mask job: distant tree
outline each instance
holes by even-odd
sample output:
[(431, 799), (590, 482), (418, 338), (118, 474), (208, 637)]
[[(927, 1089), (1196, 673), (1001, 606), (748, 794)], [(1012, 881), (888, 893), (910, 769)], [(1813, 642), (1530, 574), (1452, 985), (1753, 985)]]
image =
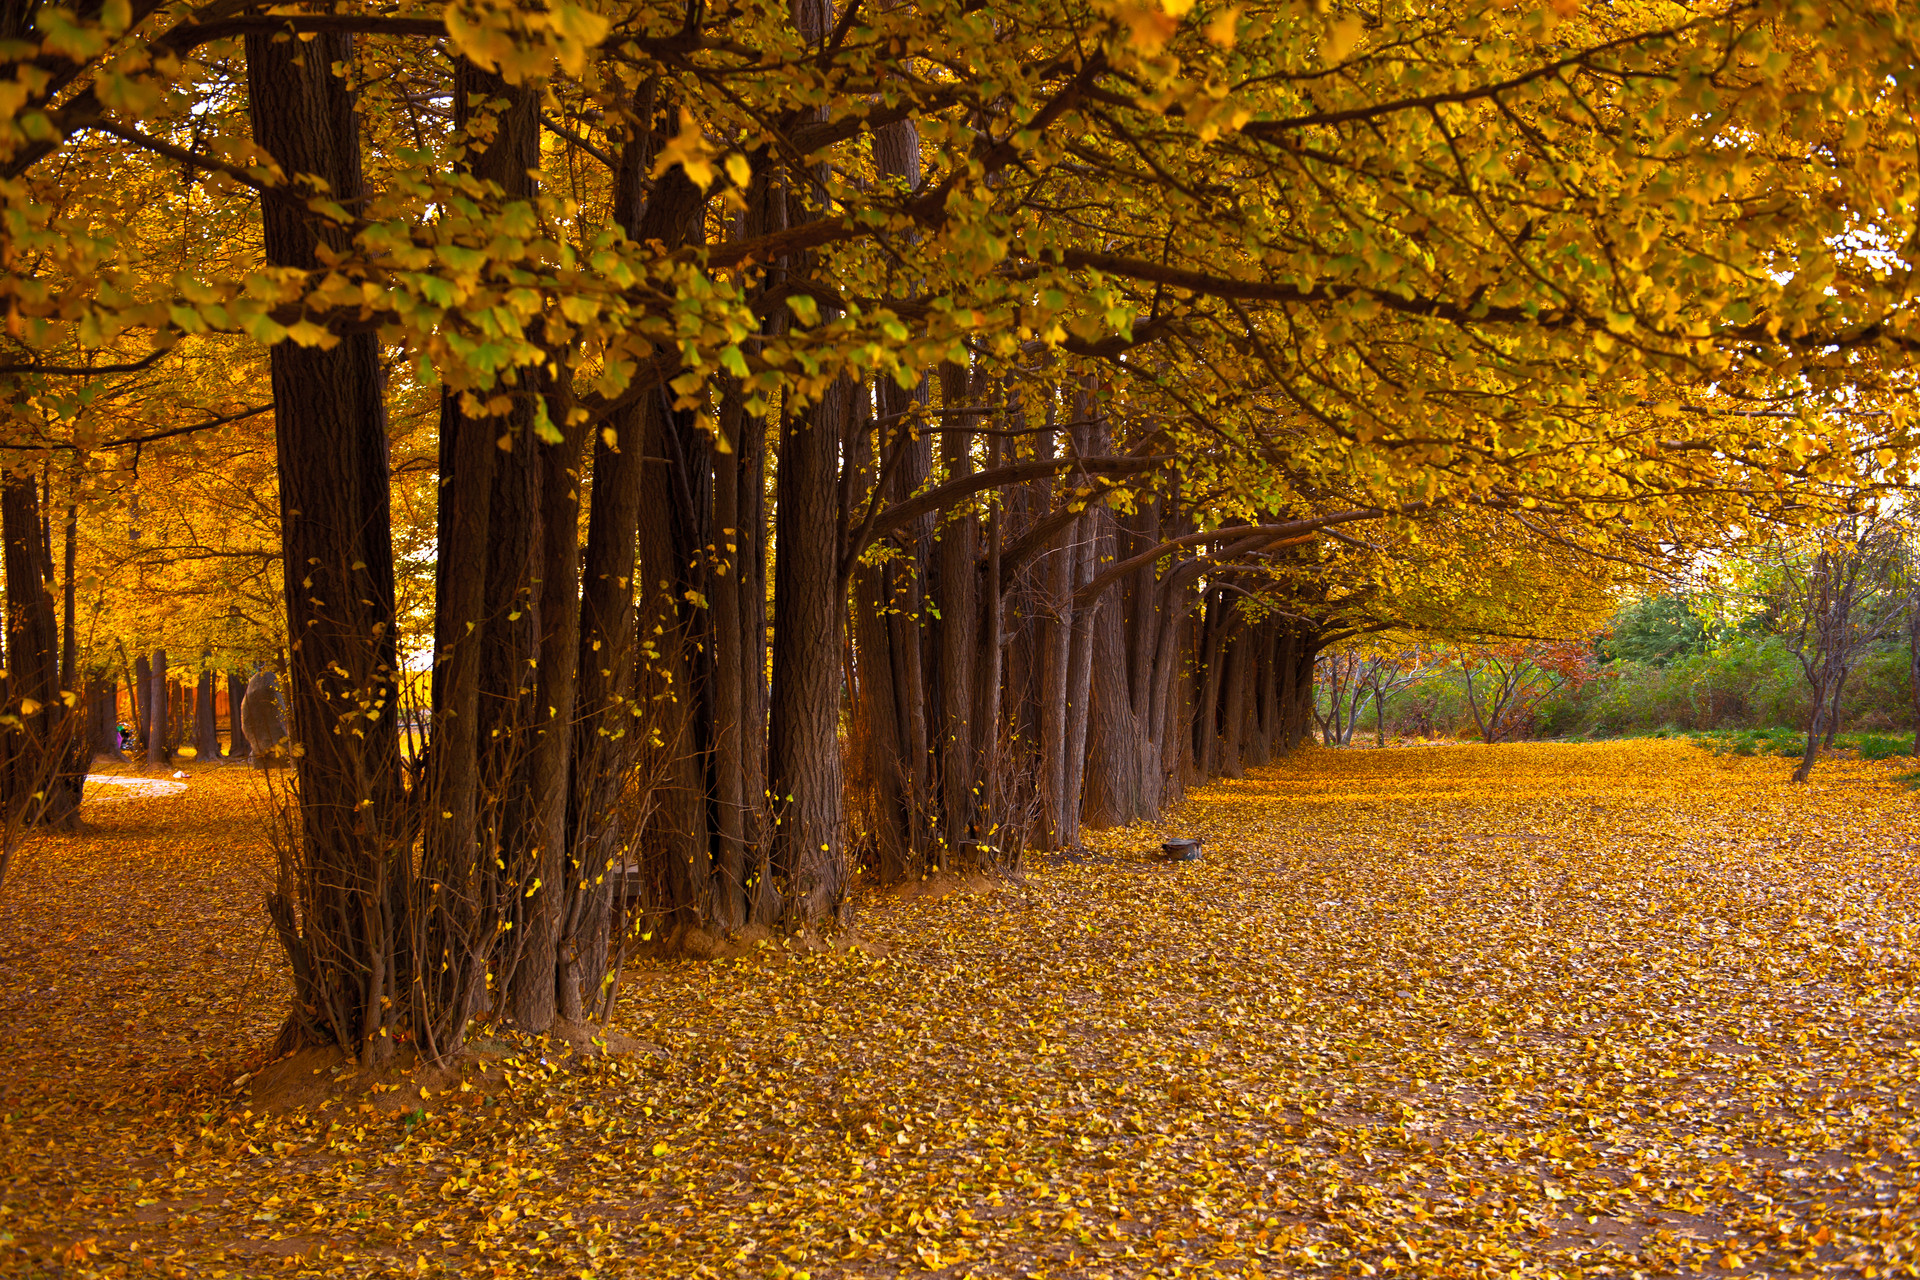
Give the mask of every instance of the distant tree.
[(1629, 661), (1663, 668), (1676, 659), (1706, 651), (1713, 638), (1708, 621), (1695, 611), (1689, 597), (1679, 594), (1662, 594), (1639, 599), (1621, 609), (1614, 619), (1612, 632), (1600, 642), (1603, 662)]
[(1330, 746), (1348, 744), (1369, 696), (1374, 669), (1387, 660), (1355, 649), (1345, 649), (1322, 654), (1316, 664), (1316, 695), (1312, 711), (1321, 731), (1323, 743)]
[(1364, 677), (1365, 686), (1374, 703), (1376, 747), (1385, 747), (1385, 702), (1390, 695), (1415, 683), (1430, 671), (1431, 656), (1424, 646), (1416, 645), (1408, 649), (1380, 655), (1370, 665)]
[(1789, 612), (1786, 639), (1801, 668), (1812, 696), (1805, 751), (1792, 779), (1803, 783), (1810, 775), (1823, 741), (1829, 746), (1838, 723), (1839, 701), (1847, 680), (1863, 654), (1908, 612), (1908, 596), (1901, 588), (1906, 548), (1899, 523), (1881, 513), (1870, 511), (1846, 515), (1817, 531), (1808, 544), (1787, 548), (1779, 557), (1780, 579)]
[(1555, 692), (1582, 683), (1593, 674), (1589, 647), (1576, 641), (1528, 641), (1476, 647), (1465, 652), (1460, 659), (1467, 701), (1483, 741), (1490, 744), (1514, 738), (1530, 724), (1540, 703)]

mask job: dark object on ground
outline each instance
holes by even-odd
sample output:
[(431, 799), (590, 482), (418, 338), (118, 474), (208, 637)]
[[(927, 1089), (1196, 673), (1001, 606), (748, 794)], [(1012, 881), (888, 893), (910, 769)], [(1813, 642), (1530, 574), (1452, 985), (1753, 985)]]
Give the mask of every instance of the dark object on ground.
[(1169, 861), (1196, 861), (1201, 859), (1201, 848), (1203, 841), (1199, 838), (1186, 838), (1166, 841), (1161, 846), (1165, 859)]
[(246, 738), (251, 748), (251, 761), (260, 768), (286, 764), (285, 742), (287, 733), (279, 702), (275, 677), (271, 671), (261, 670), (248, 681), (242, 704), (241, 718)]

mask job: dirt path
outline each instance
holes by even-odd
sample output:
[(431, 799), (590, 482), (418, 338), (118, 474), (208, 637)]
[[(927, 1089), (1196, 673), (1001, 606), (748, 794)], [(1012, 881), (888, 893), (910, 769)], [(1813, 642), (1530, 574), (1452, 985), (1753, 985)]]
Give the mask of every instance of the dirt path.
[[(1911, 949), (1919, 887), (1911, 794), (1891, 780), (1907, 763), (1825, 766), (1808, 789), (1786, 786), (1787, 761), (1711, 757), (1681, 743), (1316, 753), (1256, 778), (1206, 788), (1161, 828), (1105, 833), (1088, 861), (1044, 865), (996, 892), (866, 903), (857, 926), (883, 955), (760, 950), (742, 959), (649, 967), (627, 984), (619, 1021), (665, 1052), (583, 1065), (554, 1045), (509, 1043), (481, 1088), (272, 1118), (251, 1114), (239, 1064), (271, 1036), (282, 989), (258, 905), (267, 880), (256, 777), (238, 769), (189, 770), (186, 792), (88, 803), (94, 834), (42, 843), (0, 917), (0, 1271), (21, 1274), (512, 1274), (677, 1276), (1356, 1275), (1906, 1274), (1918, 1247), (1920, 1039)], [(1164, 867), (1146, 857), (1166, 834), (1207, 835), (1206, 862)]]

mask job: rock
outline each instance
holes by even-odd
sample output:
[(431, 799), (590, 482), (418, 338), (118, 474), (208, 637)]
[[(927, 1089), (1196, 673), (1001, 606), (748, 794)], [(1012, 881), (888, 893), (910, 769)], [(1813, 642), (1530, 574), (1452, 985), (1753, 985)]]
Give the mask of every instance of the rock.
[(242, 699), (241, 722), (251, 750), (251, 762), (262, 769), (286, 763), (287, 731), (279, 700), (276, 678), (270, 670), (260, 670), (249, 680)]

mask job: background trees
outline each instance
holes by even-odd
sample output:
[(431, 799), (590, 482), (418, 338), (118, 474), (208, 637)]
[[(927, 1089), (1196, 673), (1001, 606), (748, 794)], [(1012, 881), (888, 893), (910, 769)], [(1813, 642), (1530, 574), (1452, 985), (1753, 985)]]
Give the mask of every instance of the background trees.
[[(1773, 522), (1904, 466), (1910, 301), (1886, 267), (1910, 201), (1912, 31), (1880, 10), (1737, 3), (1691, 13), (1330, 14), (1253, 7), (752, 5), (726, 10), (597, 2), (537, 9), (491, 3), (287, 14), (245, 4), (15, 11), (0, 76), (14, 108), (0, 132), (10, 441), (62, 456), (103, 619), (136, 557), (103, 530), (134, 510), (164, 457), (209, 550), (156, 552), (153, 564), (218, 566), (229, 609), (107, 627), (83, 660), (102, 663), (106, 637), (237, 663), (285, 650), (300, 802), (273, 911), (301, 991), (288, 1035), (378, 1057), (403, 1035), (440, 1054), (481, 1010), (535, 1029), (592, 1008), (619, 967), (620, 939), (834, 922), (857, 864), (881, 879), (1015, 865), (1029, 847), (1071, 847), (1081, 825), (1151, 817), (1194, 781), (1260, 764), (1305, 736), (1317, 653), (1395, 627), (1460, 637), (1535, 634), (1656, 560), (1722, 539), (1734, 521)], [(29, 526), (47, 526), (60, 469), (26, 464), (6, 538), (31, 598)], [(58, 638), (39, 623), (20, 628), (18, 707)], [(413, 756), (397, 730), (422, 683), (431, 745)], [(109, 431), (113, 418), (165, 413), (167, 426)]]

